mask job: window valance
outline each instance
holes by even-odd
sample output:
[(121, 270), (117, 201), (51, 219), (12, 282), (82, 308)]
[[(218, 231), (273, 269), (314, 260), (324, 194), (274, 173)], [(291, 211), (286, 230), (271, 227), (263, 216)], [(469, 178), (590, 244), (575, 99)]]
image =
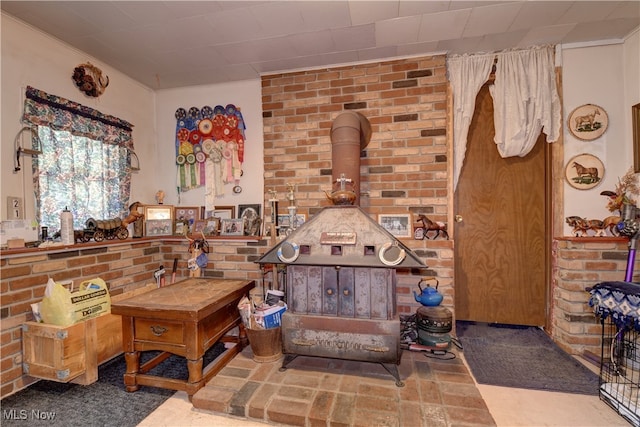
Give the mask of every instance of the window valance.
[(53, 129), (67, 131), (76, 136), (83, 136), (109, 144), (121, 146), (133, 150), (132, 129), (133, 125), (119, 118), (104, 114), (96, 110), (58, 96), (52, 95), (32, 87), (27, 86), (22, 121), (27, 124), (47, 126)]

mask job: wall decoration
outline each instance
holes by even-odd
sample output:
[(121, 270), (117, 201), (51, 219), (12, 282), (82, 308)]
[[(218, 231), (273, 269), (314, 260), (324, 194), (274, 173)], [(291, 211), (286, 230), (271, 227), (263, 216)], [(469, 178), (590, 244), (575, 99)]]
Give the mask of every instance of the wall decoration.
[(196, 220), (202, 219), (201, 212), (201, 207), (197, 206), (174, 206), (174, 218), (177, 220), (186, 220), (190, 229), (193, 226)]
[(210, 216), (216, 217), (222, 219), (234, 219), (235, 217), (235, 207), (233, 206), (217, 206), (212, 210), (210, 212)]
[(244, 219), (223, 219), (221, 223), (221, 235), (232, 236), (242, 236), (244, 233)]
[(146, 220), (173, 219), (174, 206), (170, 205), (144, 205), (144, 216)]
[(382, 227), (393, 235), (397, 237), (409, 237), (412, 235), (411, 224), (411, 214), (378, 214), (378, 222)]
[(153, 220), (145, 220), (145, 232), (146, 236), (168, 236), (173, 234), (173, 223), (171, 219), (157, 219)]
[(72, 78), (77, 87), (88, 96), (94, 97), (98, 97), (103, 94), (106, 88), (109, 84), (109, 80), (108, 76), (103, 76), (101, 70), (97, 67), (88, 62), (77, 66), (74, 69)]
[(604, 165), (600, 159), (591, 154), (583, 153), (572, 158), (567, 164), (565, 168), (565, 176), (568, 183), (574, 188), (582, 190), (587, 190), (595, 187), (600, 184), (604, 176), (605, 170)]
[(213, 210), (216, 197), (224, 196), (225, 184), (233, 183), (235, 187), (240, 188), (239, 183), (242, 173), (245, 145), (245, 124), (239, 108), (232, 104), (224, 106), (218, 105), (213, 108), (206, 106), (201, 108), (191, 107), (188, 111), (184, 108), (178, 108), (175, 113), (177, 123), (176, 127), (175, 148), (177, 172), (178, 191), (184, 191), (198, 187), (205, 186), (205, 206), (207, 210)]
[(608, 126), (608, 115), (604, 109), (594, 104), (585, 104), (573, 110), (567, 120), (567, 126), (572, 135), (581, 140), (590, 141), (597, 139), (605, 132)]

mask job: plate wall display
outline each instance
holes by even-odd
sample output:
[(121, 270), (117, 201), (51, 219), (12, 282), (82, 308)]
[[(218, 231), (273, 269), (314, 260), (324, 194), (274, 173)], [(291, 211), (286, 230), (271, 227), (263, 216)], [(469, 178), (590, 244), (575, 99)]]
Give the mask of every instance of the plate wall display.
[(605, 132), (608, 126), (608, 115), (604, 109), (594, 104), (585, 104), (573, 110), (568, 117), (567, 124), (569, 130), (573, 136), (581, 140), (590, 141), (597, 139)]
[(604, 176), (605, 170), (603, 162), (597, 157), (591, 154), (584, 153), (573, 157), (567, 164), (565, 168), (565, 176), (568, 183), (574, 188), (582, 190), (587, 190), (595, 187), (600, 184)]

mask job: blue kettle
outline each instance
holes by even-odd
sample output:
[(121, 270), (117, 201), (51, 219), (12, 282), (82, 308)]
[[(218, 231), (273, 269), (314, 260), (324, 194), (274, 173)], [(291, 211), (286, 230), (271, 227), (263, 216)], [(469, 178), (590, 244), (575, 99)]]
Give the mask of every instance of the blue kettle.
[[(438, 280), (435, 278), (422, 278), (418, 284), (421, 294), (419, 295), (413, 290), (415, 300), (425, 306), (437, 306), (441, 303), (443, 299), (443, 295), (439, 293), (437, 289), (438, 285)], [(420, 285), (428, 280), (435, 280), (436, 283), (435, 288), (430, 286), (429, 284), (424, 288)]]

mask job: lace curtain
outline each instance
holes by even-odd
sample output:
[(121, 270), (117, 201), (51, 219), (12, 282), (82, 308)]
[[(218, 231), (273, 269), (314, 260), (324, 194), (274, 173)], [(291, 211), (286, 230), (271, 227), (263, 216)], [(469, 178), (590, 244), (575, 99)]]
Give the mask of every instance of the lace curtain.
[(66, 206), (73, 212), (75, 229), (82, 229), (87, 219), (108, 219), (120, 217), (127, 212), (131, 181), (130, 154), (133, 149), (132, 125), (125, 121), (28, 86), (22, 120), (26, 124), (36, 127), (42, 153), (33, 159), (33, 175), (38, 222), (56, 231), (60, 225), (60, 213)]
[(506, 51), (493, 54), (464, 55), (447, 57), (447, 69), (453, 92), (454, 108), (454, 191), (457, 186), (465, 155), (469, 125), (473, 116), (476, 96), (482, 85), (488, 80), (493, 60), (497, 59), (494, 84), (490, 89), (494, 105), (495, 142), (501, 157), (525, 156), (531, 151), (541, 131), (547, 135), (547, 142), (558, 141), (561, 127), (561, 108), (555, 80), (554, 47), (548, 46), (521, 50)]

